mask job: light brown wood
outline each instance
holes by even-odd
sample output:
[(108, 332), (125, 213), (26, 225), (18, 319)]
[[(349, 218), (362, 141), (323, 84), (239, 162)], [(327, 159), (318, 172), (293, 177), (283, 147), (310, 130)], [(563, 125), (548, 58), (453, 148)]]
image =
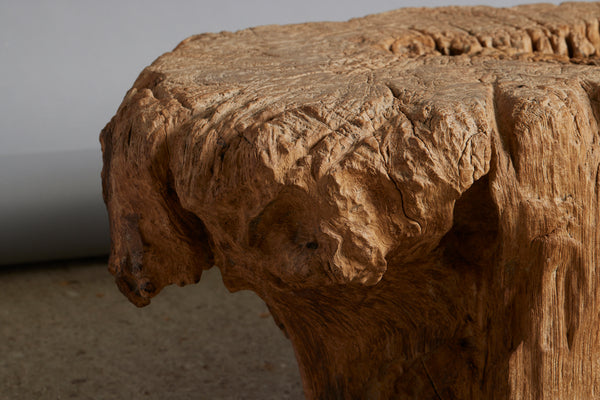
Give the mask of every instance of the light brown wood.
[(497, 9), (486, 7), (399, 10), (345, 22), (263, 27), (190, 37), (144, 70), (101, 135), (104, 157), (103, 183), (113, 236), (110, 266), (121, 290), (138, 306), (146, 305), (165, 285), (197, 283), (203, 270), (218, 265), (229, 290), (253, 289), (266, 303), (295, 348), (307, 399), (586, 399), (600, 398), (599, 287), (599, 136), (600, 68), (599, 2)]

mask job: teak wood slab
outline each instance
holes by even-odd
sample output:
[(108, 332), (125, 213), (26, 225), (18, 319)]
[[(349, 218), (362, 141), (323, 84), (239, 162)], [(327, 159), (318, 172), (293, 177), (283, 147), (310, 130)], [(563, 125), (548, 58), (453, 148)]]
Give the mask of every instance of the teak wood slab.
[(203, 270), (217, 265), (229, 290), (253, 290), (268, 304), (275, 320), (294, 345), (307, 399), (600, 399), (600, 301), (599, 297), (600, 153), (600, 3), (569, 3), (557, 6), (543, 4), (505, 9), (482, 7), (398, 10), (344, 22), (262, 27), (190, 37), (144, 70), (126, 95), (117, 113), (100, 135), (104, 154), (103, 187), (110, 218), (112, 241), (110, 268), (122, 292), (136, 305), (143, 306), (166, 285), (197, 283)]

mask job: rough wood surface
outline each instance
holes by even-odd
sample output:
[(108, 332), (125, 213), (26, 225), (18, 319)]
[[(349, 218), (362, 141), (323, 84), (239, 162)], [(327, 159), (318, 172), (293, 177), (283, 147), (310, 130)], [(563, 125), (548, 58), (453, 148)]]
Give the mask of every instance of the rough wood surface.
[(293, 342), (308, 399), (590, 399), (600, 397), (599, 265), (600, 73), (600, 3), (572, 3), (497, 9), (485, 7), (399, 10), (345, 22), (263, 27), (190, 37), (144, 70), (101, 135), (104, 157), (103, 183), (112, 231), (111, 269), (121, 290), (139, 307), (146, 304), (166, 285), (198, 282), (203, 270), (218, 265), (229, 290), (253, 289), (269, 306), (276, 321)]

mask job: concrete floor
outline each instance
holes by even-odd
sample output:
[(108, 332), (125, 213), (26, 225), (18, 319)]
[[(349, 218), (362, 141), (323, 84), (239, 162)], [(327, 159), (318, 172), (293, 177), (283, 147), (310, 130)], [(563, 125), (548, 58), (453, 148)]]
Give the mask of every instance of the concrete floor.
[(299, 374), (291, 345), (274, 323), (264, 303), (251, 292), (229, 293), (222, 284), (218, 268), (205, 272), (199, 284), (186, 287), (168, 287), (155, 298), (150, 306), (140, 309), (132, 305), (118, 291), (103, 261), (72, 262), (39, 266), (0, 267), (0, 399), (128, 399), (184, 400), (189, 399), (303, 399)]

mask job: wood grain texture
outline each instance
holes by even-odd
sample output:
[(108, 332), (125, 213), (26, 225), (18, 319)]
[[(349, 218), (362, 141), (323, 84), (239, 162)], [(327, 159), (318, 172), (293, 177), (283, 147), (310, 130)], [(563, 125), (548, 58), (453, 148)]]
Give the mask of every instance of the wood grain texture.
[(104, 158), (103, 183), (113, 237), (110, 268), (124, 294), (138, 306), (146, 305), (165, 285), (196, 283), (205, 269), (218, 265), (229, 290), (252, 289), (265, 301), (294, 346), (308, 399), (587, 399), (600, 398), (599, 265), (600, 73), (600, 3), (568, 3), (558, 6), (540, 4), (504, 9), (480, 7), (398, 10), (346, 22), (257, 27), (237, 32), (191, 36), (144, 70), (101, 135)]

